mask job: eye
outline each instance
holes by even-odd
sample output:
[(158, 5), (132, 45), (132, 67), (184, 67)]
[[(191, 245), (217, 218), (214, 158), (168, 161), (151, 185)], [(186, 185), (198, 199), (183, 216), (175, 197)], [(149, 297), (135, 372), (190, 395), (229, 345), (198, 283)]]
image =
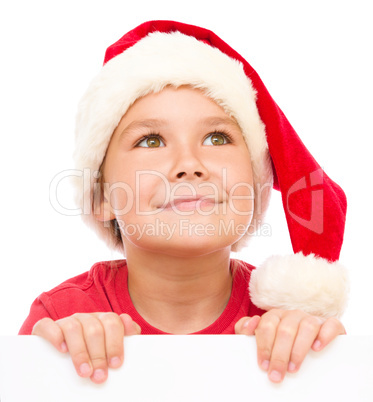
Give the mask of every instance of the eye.
[(231, 141), (228, 135), (223, 133), (217, 132), (213, 132), (215, 133), (212, 133), (206, 137), (203, 143), (203, 145), (211, 145), (218, 146), (226, 144), (231, 142)]
[(165, 145), (160, 136), (156, 135), (151, 135), (149, 136), (143, 137), (137, 144), (136, 146), (139, 147), (146, 147), (151, 148), (164, 147)]

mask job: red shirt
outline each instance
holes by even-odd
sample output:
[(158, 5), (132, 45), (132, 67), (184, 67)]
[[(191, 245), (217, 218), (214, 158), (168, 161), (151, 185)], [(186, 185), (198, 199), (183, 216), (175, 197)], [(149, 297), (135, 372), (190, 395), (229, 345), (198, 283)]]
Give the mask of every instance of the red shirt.
[[(20, 330), (19, 335), (31, 334), (34, 324), (42, 318), (47, 317), (56, 320), (69, 316), (76, 313), (111, 312), (119, 314), (126, 313), (131, 316), (134, 321), (140, 325), (142, 334), (166, 334), (145, 321), (136, 310), (131, 300), (128, 289), (128, 273), (126, 260), (116, 260), (96, 263), (89, 271), (64, 282), (50, 291), (42, 293), (32, 304), (29, 315)], [(231, 260), (231, 271), (234, 272), (231, 296), (225, 309), (218, 319), (208, 327), (195, 334), (234, 334), (234, 325), (241, 318), (245, 316), (262, 315), (264, 311), (256, 307), (250, 300), (248, 288), (251, 272), (254, 267), (242, 261)]]

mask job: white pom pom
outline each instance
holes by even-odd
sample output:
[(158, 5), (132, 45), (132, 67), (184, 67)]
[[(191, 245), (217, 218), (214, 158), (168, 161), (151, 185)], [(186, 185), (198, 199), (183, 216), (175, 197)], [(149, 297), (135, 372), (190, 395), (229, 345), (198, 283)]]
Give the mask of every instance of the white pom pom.
[(304, 256), (301, 252), (293, 255), (281, 256), (273, 256), (268, 259), (252, 273), (249, 288), (252, 302), (261, 309), (268, 310), (275, 308), (290, 310), (299, 309), (313, 315), (327, 318), (332, 317), (340, 317), (343, 313), (347, 304), (349, 285), (347, 270), (338, 262), (330, 262), (312, 254)]

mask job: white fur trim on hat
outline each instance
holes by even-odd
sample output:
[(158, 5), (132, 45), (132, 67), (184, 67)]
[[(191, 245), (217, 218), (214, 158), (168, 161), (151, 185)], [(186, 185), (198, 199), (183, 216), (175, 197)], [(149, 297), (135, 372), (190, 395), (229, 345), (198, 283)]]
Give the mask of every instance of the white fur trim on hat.
[[(218, 49), (210, 46), (192, 37), (177, 32), (167, 33), (153, 32), (131, 47), (107, 62), (88, 88), (79, 105), (76, 122), (76, 147), (74, 155), (76, 170), (90, 169), (90, 183), (83, 186), (83, 176), (75, 178), (76, 201), (83, 213), (83, 219), (97, 231), (100, 236), (110, 245), (110, 230), (101, 223), (96, 221), (92, 213), (92, 202), (95, 179), (94, 173), (98, 171), (103, 160), (112, 135), (124, 114), (137, 99), (151, 93), (160, 91), (169, 84), (176, 87), (187, 85), (200, 89), (224, 109), (226, 113), (235, 118), (242, 131), (251, 156), (254, 177), (264, 186), (272, 183), (272, 172), (264, 126), (260, 118), (256, 105), (256, 93), (240, 62), (227, 56)], [(269, 191), (265, 191), (260, 202), (260, 214), (266, 210), (269, 198)], [(253, 222), (260, 222), (260, 218), (254, 215)], [(90, 204), (87, 209), (87, 200)]]
[(327, 318), (341, 316), (346, 306), (349, 287), (347, 271), (339, 262), (330, 262), (312, 254), (304, 256), (301, 252), (293, 255), (281, 256), (273, 256), (268, 259), (260, 266), (252, 272), (249, 289), (253, 303), (261, 309), (268, 310), (275, 308), (288, 310), (299, 309), (313, 315)]

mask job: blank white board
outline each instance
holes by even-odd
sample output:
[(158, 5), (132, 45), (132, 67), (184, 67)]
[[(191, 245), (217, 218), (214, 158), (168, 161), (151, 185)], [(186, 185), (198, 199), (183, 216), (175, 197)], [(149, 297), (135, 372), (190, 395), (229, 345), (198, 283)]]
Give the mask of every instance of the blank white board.
[(287, 375), (282, 384), (269, 383), (266, 373), (257, 367), (255, 338), (242, 335), (200, 335), (196, 336), (166, 335), (139, 335), (125, 338), (125, 363), (120, 369), (110, 370), (108, 382), (97, 386), (88, 379), (81, 379), (75, 372), (68, 354), (62, 355), (40, 338), (32, 336), (0, 337), (0, 402), (91, 402), (114, 401), (136, 402), (233, 401), (284, 401), (289, 402), (342, 401), (373, 402), (373, 336), (341, 336), (320, 353), (310, 351), (299, 373)]

